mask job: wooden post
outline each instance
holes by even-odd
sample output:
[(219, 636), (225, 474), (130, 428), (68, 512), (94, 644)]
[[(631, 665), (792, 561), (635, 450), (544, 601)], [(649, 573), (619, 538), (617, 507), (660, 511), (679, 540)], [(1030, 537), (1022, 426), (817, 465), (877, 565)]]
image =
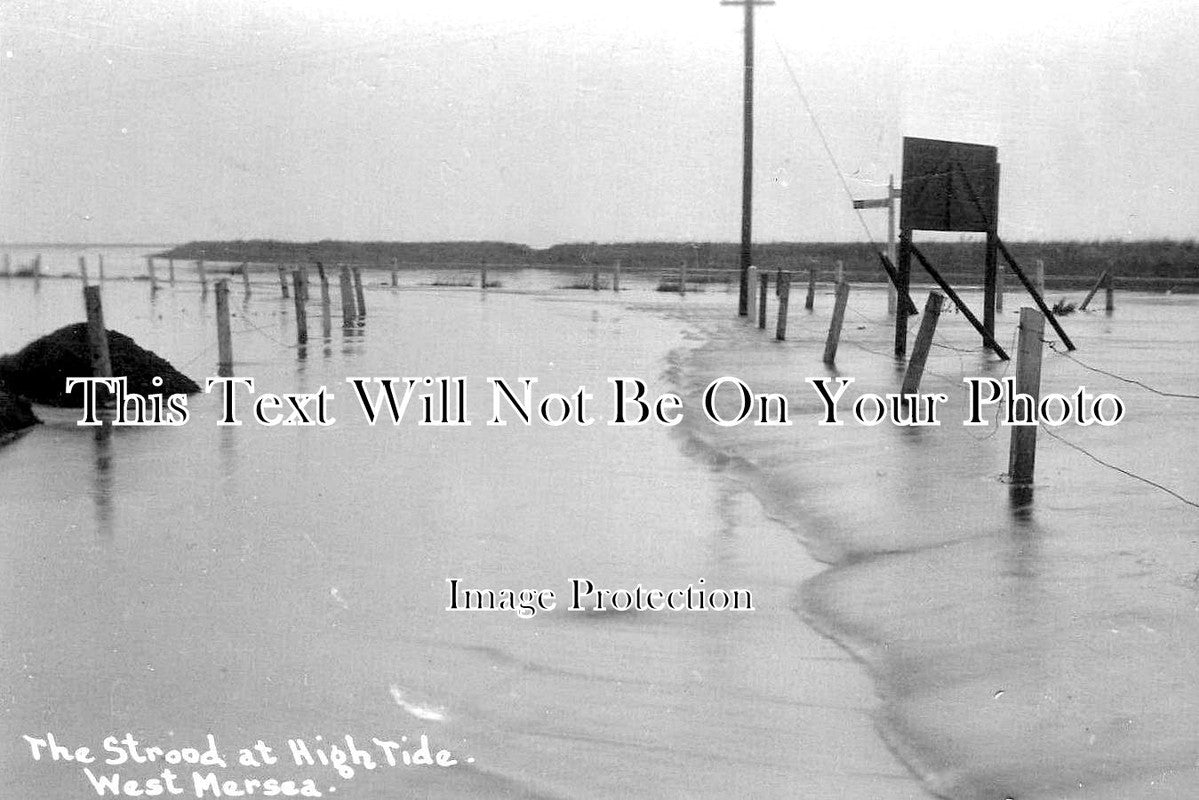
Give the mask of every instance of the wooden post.
[[(680, 266), (679, 283), (679, 290), (681, 295), (686, 295), (687, 265), (687, 261), (685, 256)], [(741, 315), (745, 315), (747, 311), (744, 307), (741, 310)]]
[(87, 265), (85, 256), (80, 256), (78, 260), (79, 271), (83, 287), (87, 287), (89, 285)]
[(251, 294), (251, 286), (248, 262), (243, 262), (241, 267), (244, 291), (247, 296)]
[(592, 271), (592, 284), (591, 289), (594, 291), (598, 291), (600, 287), (599, 278), (599, 268), (597, 264), (594, 264)]
[(997, 312), (1002, 312), (1004, 307), (1004, 301), (1006, 270), (1002, 267), (997, 265), (996, 276), (995, 303), (995, 308)]
[(844, 267), (843, 260), (836, 260), (835, 281), (838, 287), (844, 282)]
[(918, 393), (928, 354), (931, 348), (937, 324), (945, 296), (935, 291), (931, 291), (928, 296), (920, 326), (902, 384), (901, 395), (912, 395)]
[(1075, 348), (1072, 342), (1050, 309), (1045, 303), (1042, 295), (1038, 293), (1003, 242), (997, 238), (998, 249), (1016, 276), (1033, 298), (1038, 307), (1066, 346), (1072, 352)]
[(398, 287), (398, 258), (393, 256), (391, 264), (391, 285), (393, 288)]
[(1111, 314), (1114, 310), (1114, 279), (1109, 273), (1105, 285), (1105, 312)]
[(814, 301), (816, 285), (816, 271), (814, 267), (809, 270), (809, 279), (805, 303), (805, 310), (811, 311), (814, 307)]
[(993, 351), (1003, 360), (1008, 360), (1009, 356), (993, 337), (978, 320), (956, 292), (932, 265), (919, 249), (909, 242), (908, 250), (915, 255), (922, 266), (970, 323), (980, 334), (985, 346)]
[(789, 295), (789, 290), (791, 279), (790, 271), (781, 273), (778, 289), (778, 315), (776, 331), (776, 340), (783, 342), (786, 338), (787, 315)]
[(759, 286), (758, 311), (758, 327), (764, 330), (766, 326), (769, 274), (764, 272), (758, 276)]
[(1099, 277), (1087, 294), (1077, 309), (1080, 311), (1085, 311), (1096, 293), (1102, 287), (1106, 286), (1110, 280), (1109, 271), (1105, 270)]
[(168, 271), (169, 283), (173, 286), (175, 283), (175, 275), (174, 258), (168, 258)]
[(352, 270), (354, 285), (357, 314), (360, 319), (366, 316), (364, 293), (360, 267), (353, 267)]
[(340, 292), (344, 327), (353, 325), (357, 315), (355, 305), (351, 275), (348, 267), (341, 265), (339, 275)]
[(1045, 293), (1045, 262), (1041, 259), (1036, 259), (1035, 285), (1039, 294), (1043, 297)]
[(40, 279), (42, 276), (42, 271), (41, 267), (42, 257), (40, 253), (35, 256), (33, 263), (33, 274), (36, 279)]
[(202, 293), (206, 295), (208, 290), (205, 262), (202, 260), (197, 260), (196, 264), (198, 276), (201, 285)]
[(154, 258), (148, 256), (146, 259), (151, 291), (153, 293), (158, 291), (159, 287), (157, 282)]
[(300, 280), (299, 284), (303, 302), (307, 302), (310, 296), (309, 289), (308, 268), (306, 263), (301, 263), (298, 268)]
[(282, 263), (277, 263), (277, 272), (280, 284), (282, 296), (284, 298), (289, 298), (289, 289), (285, 267)]
[(103, 284), (105, 280), (105, 271), (103, 254), (97, 253), (98, 282)]
[[(896, 200), (900, 196), (894, 185), (894, 174), (889, 175), (887, 211), (888, 209), (887, 255), (890, 262), (894, 264), (896, 260)], [(896, 312), (898, 296), (894, 285), (888, 280), (887, 287), (887, 311), (889, 316), (893, 316)]]
[(994, 230), (986, 232), (984, 282), (983, 311), (983, 326), (987, 333), (993, 338), (995, 330), (995, 318), (998, 262), (997, 243), (997, 234)]
[[(896, 283), (897, 295), (904, 298), (909, 298), (911, 263), (911, 254), (912, 234), (910, 229), (901, 229), (899, 238), (898, 257), (898, 263), (896, 267)], [(898, 358), (902, 358), (906, 355), (907, 339), (907, 313), (897, 313), (895, 319), (894, 342), (894, 355)]]
[(327, 275), (324, 269), (322, 262), (318, 261), (316, 262), (321, 290), (321, 303), (326, 306), (330, 304), (329, 284)]
[(109, 378), (113, 376), (107, 333), (103, 316), (100, 286), (85, 286), (83, 290), (88, 332), (88, 339), (92, 373), (92, 377)]
[(225, 377), (231, 376), (233, 361), (228, 296), (228, 282), (225, 278), (216, 282), (215, 287), (218, 345), (218, 375)]
[[(1035, 406), (1039, 404), (1044, 316), (1038, 309), (1026, 307), (1021, 309), (1015, 387), (1015, 392), (1033, 398), (1031, 413), (1036, 414)], [(1034, 476), (1037, 424), (1012, 426), (1009, 457), (1009, 480), (1014, 485), (1032, 484)]]
[[(753, 291), (758, 285), (758, 268), (750, 265), (747, 275), (748, 284)], [(758, 303), (752, 302), (753, 299), (751, 294), (751, 301), (747, 307), (747, 318), (748, 322), (753, 323), (757, 321), (758, 315)]]
[(306, 309), (303, 286), (303, 276), (301, 270), (295, 270), (293, 274), (294, 302), (296, 317), (297, 340), (300, 345), (307, 343), (308, 337)]
[(837, 285), (834, 309), (829, 328), (823, 359), (824, 364), (831, 364), (835, 362), (835, 358), (843, 325), (844, 315), (850, 288), (848, 282), (842, 282)]
[(488, 277), (488, 271), (486, 259), (481, 259), (480, 266), (480, 289), (487, 289)]
[(621, 259), (617, 259), (614, 263), (612, 281), (612, 287), (614, 292), (620, 292)]

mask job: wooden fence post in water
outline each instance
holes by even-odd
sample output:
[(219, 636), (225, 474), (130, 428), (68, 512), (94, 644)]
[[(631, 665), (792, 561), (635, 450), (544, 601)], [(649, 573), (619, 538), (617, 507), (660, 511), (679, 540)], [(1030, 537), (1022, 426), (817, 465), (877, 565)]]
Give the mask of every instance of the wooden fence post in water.
[(98, 282), (102, 284), (105, 280), (105, 270), (103, 254), (97, 253), (97, 262)]
[(680, 266), (679, 281), (679, 290), (680, 294), (685, 295), (686, 293), (687, 269), (687, 261), (685, 256)]
[(321, 303), (326, 306), (330, 304), (329, 285), (328, 278), (322, 262), (318, 261), (316, 263), (321, 291)]
[(1038, 293), (1043, 297), (1045, 293), (1045, 264), (1043, 259), (1037, 259), (1036, 262), (1035, 281), (1035, 285)]
[(294, 303), (296, 316), (297, 334), (297, 340), (299, 344), (305, 344), (308, 340), (307, 322), (305, 300), (305, 292), (302, 287), (303, 276), (300, 270), (295, 270), (293, 274), (294, 294)]
[(1089, 304), (1099, 289), (1105, 286), (1109, 276), (1109, 271), (1105, 270), (1098, 278), (1078, 307), (1078, 311), (1084, 311), (1088, 308)]
[(251, 295), (251, 287), (248, 262), (242, 262), (241, 269), (242, 274), (244, 291), (247, 296)]
[(831, 319), (823, 359), (824, 364), (831, 364), (835, 362), (835, 358), (839, 343), (850, 286), (845, 282), (841, 282), (837, 286), (833, 313)]
[(393, 256), (391, 263), (391, 285), (393, 288), (398, 287), (398, 258)]
[(598, 264), (593, 264), (592, 271), (592, 283), (591, 288), (594, 292), (600, 290), (599, 272), (599, 268)]
[(488, 279), (488, 271), (486, 259), (481, 259), (480, 264), (480, 289), (487, 289)]
[(201, 286), (202, 294), (206, 295), (208, 290), (205, 262), (202, 260), (196, 260), (196, 266), (198, 275)]
[(289, 296), (289, 289), (285, 267), (282, 263), (277, 263), (277, 272), (280, 284), (282, 297), (287, 299)]
[(83, 287), (87, 287), (89, 285), (87, 264), (86, 263), (86, 257), (81, 255), (78, 260), (79, 271)]
[(1105, 285), (1105, 312), (1109, 314), (1114, 311), (1114, 279), (1109, 273)]
[(103, 316), (100, 286), (85, 286), (83, 290), (87, 325), (89, 350), (93, 377), (109, 378), (113, 376), (106, 329)]
[(348, 266), (341, 265), (339, 273), (339, 283), (343, 320), (343, 326), (348, 327), (354, 324), (356, 317), (355, 301), (353, 293), (352, 280)]
[(786, 338), (787, 316), (791, 276), (791, 272), (781, 272), (779, 276), (778, 285), (776, 288), (778, 295), (778, 314), (776, 332), (776, 340), (783, 342)]
[(232, 375), (233, 356), (232, 349), (229, 305), (228, 300), (228, 280), (223, 279), (216, 282), (215, 289), (218, 342), (218, 374), (224, 378)]
[(364, 293), (360, 267), (353, 267), (352, 272), (354, 284), (357, 313), (359, 318), (363, 318), (366, 314)]
[(805, 310), (811, 311), (814, 307), (814, 301), (816, 285), (816, 271), (814, 267), (809, 270), (809, 279), (805, 303)]
[(168, 258), (168, 276), (170, 285), (174, 286), (175, 282), (175, 275), (174, 258)]
[(998, 313), (1003, 311), (1006, 269), (1001, 263), (996, 270), (995, 293), (995, 309)]
[(747, 270), (747, 284), (750, 294), (746, 317), (748, 322), (752, 324), (757, 321), (758, 313), (758, 303), (754, 302), (753, 293), (758, 285), (758, 274), (759, 270), (756, 266), (750, 265)]
[[(1041, 370), (1044, 317), (1038, 309), (1026, 307), (1021, 309), (1015, 384), (1016, 397), (1022, 394), (1031, 397), (1030, 407), (1026, 410), (1029, 417), (1035, 417), (1040, 397)], [(1024, 485), (1033, 483), (1035, 460), (1037, 425), (1017, 425), (1012, 427), (1009, 456), (1009, 480), (1014, 485)]]
[(153, 293), (158, 291), (159, 287), (157, 282), (155, 266), (153, 257), (148, 256), (146, 259), (151, 291)]
[(621, 259), (617, 259), (614, 264), (612, 279), (612, 288), (614, 292), (620, 292)]
[(932, 291), (928, 296), (920, 326), (902, 384), (901, 395), (910, 395), (918, 393), (928, 354), (931, 348), (944, 297), (940, 292)]
[(758, 315), (758, 328), (764, 330), (766, 326), (769, 274), (765, 272), (758, 276), (759, 286)]
[(306, 263), (301, 263), (298, 268), (300, 279), (300, 288), (303, 302), (307, 302), (310, 298), (309, 285), (308, 268)]

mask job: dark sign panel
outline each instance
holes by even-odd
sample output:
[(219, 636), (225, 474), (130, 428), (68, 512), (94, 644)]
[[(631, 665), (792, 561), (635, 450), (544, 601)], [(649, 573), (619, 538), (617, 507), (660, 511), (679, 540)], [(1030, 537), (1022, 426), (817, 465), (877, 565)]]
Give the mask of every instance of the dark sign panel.
[(903, 151), (902, 199), (900, 225), (904, 229), (921, 230), (986, 232), (997, 229), (998, 183), (997, 148), (984, 145), (905, 137)]

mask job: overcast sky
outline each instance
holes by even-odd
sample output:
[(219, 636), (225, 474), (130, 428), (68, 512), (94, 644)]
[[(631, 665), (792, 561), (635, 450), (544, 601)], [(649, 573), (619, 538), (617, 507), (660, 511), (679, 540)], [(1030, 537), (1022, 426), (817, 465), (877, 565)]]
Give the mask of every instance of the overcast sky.
[[(0, 8), (0, 240), (11, 242), (174, 242), (203, 238), (446, 240), (499, 239), (541, 246), (560, 241), (737, 240), (740, 225), (742, 11), (710, 0), (364, 2), (359, 0), (8, 0)], [(815, 241), (867, 238), (786, 66), (789, 62), (854, 197), (877, 196), (899, 167), (903, 135), (996, 144), (1003, 165), (999, 232), (1008, 239), (1195, 237), (1199, 226), (1199, 4), (1193, 0), (971, 3), (782, 0), (758, 11), (755, 239)], [(871, 237), (885, 237), (885, 212), (864, 213)]]

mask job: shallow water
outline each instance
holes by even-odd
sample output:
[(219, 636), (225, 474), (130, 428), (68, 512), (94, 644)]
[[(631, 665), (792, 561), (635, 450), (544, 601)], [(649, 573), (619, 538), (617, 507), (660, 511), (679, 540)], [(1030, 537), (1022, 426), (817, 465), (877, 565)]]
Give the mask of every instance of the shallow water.
[[(787, 343), (719, 315), (708, 322), (708, 344), (692, 353), (683, 370), (692, 394), (734, 365), (755, 391), (782, 392), (794, 399), (795, 426), (783, 428), (690, 426), (696, 445), (733, 460), (768, 510), (834, 567), (805, 584), (803, 607), (808, 618), (851, 648), (868, 665), (884, 699), (879, 728), (937, 793), (949, 798), (1193, 798), (1199, 790), (1199, 741), (1193, 736), (1199, 703), (1199, 510), (1164, 492), (1097, 462), (1041, 432), (1033, 497), (1015, 497), (1002, 477), (1007, 467), (1008, 431), (964, 426), (962, 377), (1006, 375), (1008, 365), (980, 355), (972, 332), (959, 315), (943, 316), (922, 390), (949, 394), (943, 426), (934, 428), (818, 426), (818, 398), (803, 378), (835, 374), (857, 378), (849, 393), (896, 391), (901, 375), (890, 357), (890, 331), (880, 293), (854, 291), (835, 371), (819, 363), (831, 297), (821, 296), (814, 313), (793, 315)], [(1199, 500), (1199, 400), (1161, 396), (1095, 372), (1047, 349), (1043, 391), (1069, 391), (1083, 383), (1093, 392), (1116, 392), (1128, 405), (1127, 418), (1116, 427), (1064, 427), (1054, 432), (1111, 464)], [(1064, 318), (1081, 362), (1175, 392), (1199, 395), (1193, 352), (1199, 340), (1199, 298), (1118, 294), (1115, 314), (1089, 313)], [(997, 338), (1009, 345), (1015, 334), (1014, 297), (1010, 296)]]
[[(482, 427), (490, 407), (484, 376), (536, 376), (544, 389), (569, 392), (583, 383), (600, 395), (610, 375), (640, 376), (661, 392), (680, 376), (686, 353), (704, 343), (695, 332), (729, 302), (722, 289), (680, 301), (634, 280), (623, 296), (557, 291), (561, 276), (519, 273), (507, 277), (504, 292), (433, 289), (412, 273), (397, 291), (368, 278), (366, 325), (342, 329), (335, 296), (326, 337), (319, 302), (309, 302), (311, 341), (302, 352), (295, 345), (294, 310), (265, 276), (246, 299), (233, 283), (235, 372), (255, 377), (260, 391), (291, 392), (330, 387), (337, 424), (325, 429), (217, 425), (217, 398), (194, 396), (191, 421), (179, 428), (116, 428), (106, 437), (75, 426), (73, 413), (42, 410), (50, 421), (0, 451), (0, 499), (6, 536), (0, 537), (0, 697), (0, 796), (22, 800), (95, 796), (78, 764), (34, 762), (21, 736), (53, 735), (74, 748), (126, 733), (168, 748), (200, 744), (211, 733), (227, 757), (261, 739), (282, 750), (285, 739), (431, 739), (463, 760), (453, 769), (380, 769), (341, 779), (329, 767), (228, 769), (229, 776), (314, 777), (325, 796), (368, 799), (397, 796), (708, 797), (922, 797), (923, 791), (872, 732), (873, 687), (842, 650), (804, 625), (795, 612), (802, 582), (819, 571), (784, 525), (768, 517), (735, 468), (661, 427)], [(751, 614), (548, 612), (525, 621), (508, 612), (445, 612), (449, 576), (480, 587), (550, 587), (562, 594), (576, 575), (609, 586), (683, 586), (702, 577), (711, 586), (752, 588), (757, 610)], [(106, 321), (199, 380), (216, 373), (212, 298), (181, 281), (152, 297), (143, 281), (105, 284)], [(343, 378), (351, 376), (469, 376), (472, 428), (370, 427), (361, 420)], [(80, 316), (78, 282), (64, 280), (0, 282), (13, 313), (0, 320), (0, 349), (9, 350)], [(159, 771), (143, 764), (128, 777), (151, 778)], [(127, 258), (134, 275), (141, 253)]]

